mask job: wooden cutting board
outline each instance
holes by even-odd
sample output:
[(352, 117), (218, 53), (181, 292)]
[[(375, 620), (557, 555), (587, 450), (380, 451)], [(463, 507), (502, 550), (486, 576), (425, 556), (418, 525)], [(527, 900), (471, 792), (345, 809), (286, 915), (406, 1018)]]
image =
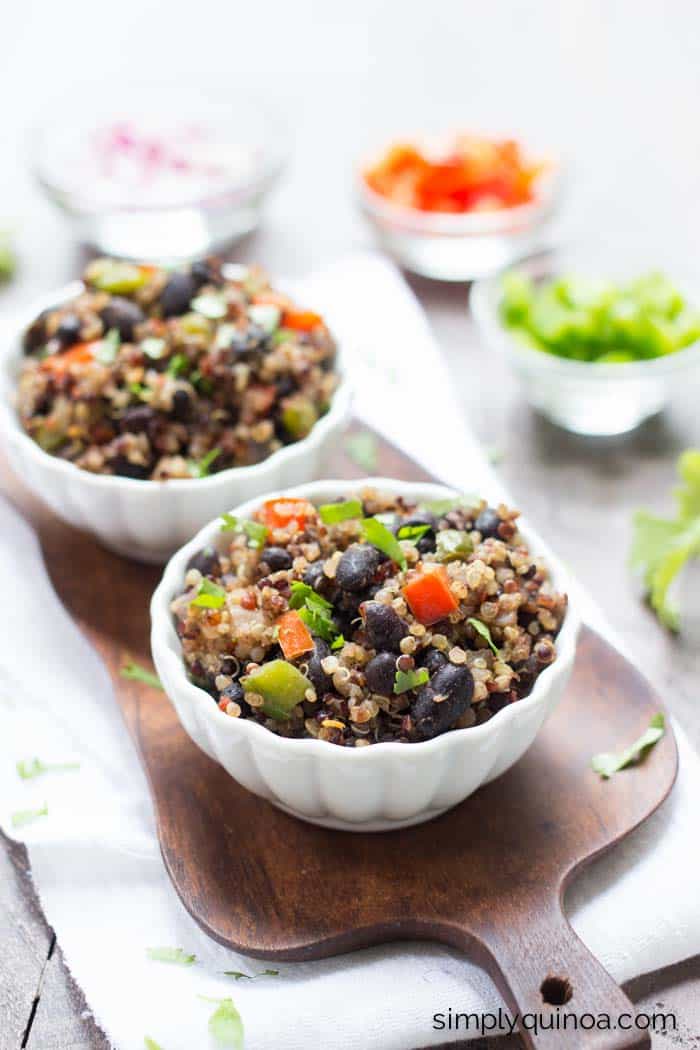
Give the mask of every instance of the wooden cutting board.
[[(659, 806), (673, 786), (677, 767), (676, 744), (670, 730), (642, 764), (603, 782), (589, 768), (592, 753), (618, 749), (635, 739), (662, 705), (642, 676), (590, 629), (583, 630), (573, 677), (565, 699), (523, 761), (444, 816), (420, 826), (383, 834), (354, 834), (328, 830), (296, 820), (244, 790), (189, 740), (164, 694), (121, 677), (118, 670), (131, 658), (150, 666), (148, 602), (160, 571), (121, 559), (55, 519), (10, 478), (11, 493), (39, 531), (49, 571), (59, 596), (99, 651), (112, 673), (117, 696), (147, 773), (157, 813), (161, 847), (166, 868), (185, 907), (211, 937), (246, 954), (270, 960), (310, 960), (400, 939), (428, 939), (452, 945), (490, 972), (511, 1012), (576, 1013), (634, 1014), (633, 1005), (570, 928), (561, 908), (565, 888), (582, 866), (621, 839)], [(651, 1045), (644, 1032), (575, 1032), (560, 1029), (524, 1034), (526, 1046), (559, 1050), (583, 1047), (610, 1050)], [(424, 481), (427, 475), (390, 446), (380, 444), (380, 474)], [(362, 472), (340, 454), (328, 475), (362, 478)]]

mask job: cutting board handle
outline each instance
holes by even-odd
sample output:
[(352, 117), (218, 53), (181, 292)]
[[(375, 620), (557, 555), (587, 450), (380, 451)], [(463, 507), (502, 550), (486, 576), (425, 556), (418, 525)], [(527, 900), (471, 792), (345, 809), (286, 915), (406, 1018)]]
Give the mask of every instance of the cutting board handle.
[[(532, 1050), (640, 1050), (651, 1046), (649, 1033), (635, 1027), (635, 1007), (623, 991), (577, 936), (563, 914), (559, 902), (552, 902), (537, 908), (530, 897), (530, 909), (516, 909), (504, 916), (480, 938), (487, 955), (482, 962), (494, 979), (512, 1014), (533, 1015), (539, 1020), (538, 1030), (529, 1031), (521, 1024), (520, 1029), (525, 1045)], [(591, 1025), (590, 1016), (605, 1019), (584, 1031), (584, 1025)], [(605, 1028), (608, 1017), (610, 1029)]]

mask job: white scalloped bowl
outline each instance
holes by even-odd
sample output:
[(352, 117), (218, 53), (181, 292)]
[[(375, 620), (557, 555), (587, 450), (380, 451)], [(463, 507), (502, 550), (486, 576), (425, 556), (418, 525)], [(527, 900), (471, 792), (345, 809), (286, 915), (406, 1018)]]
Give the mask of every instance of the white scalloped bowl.
[[(382, 831), (396, 829), (429, 820), (455, 805), (511, 767), (532, 744), (540, 728), (561, 699), (573, 666), (580, 620), (571, 600), (557, 641), (557, 659), (540, 674), (529, 696), (505, 708), (481, 726), (450, 731), (429, 741), (409, 744), (381, 743), (359, 749), (341, 748), (318, 739), (284, 739), (251, 720), (231, 718), (221, 711), (208, 693), (188, 681), (170, 608), (171, 601), (182, 589), (187, 560), (201, 547), (223, 541), (217, 520), (206, 526), (170, 560), (151, 601), (152, 657), (164, 688), (190, 738), (244, 787), (300, 819), (328, 827), (352, 831)], [(362, 483), (418, 501), (450, 497), (455, 492), (442, 486), (371, 478)], [(326, 481), (290, 489), (279, 494), (323, 503), (357, 490), (358, 482)], [(557, 589), (570, 593), (566, 570), (528, 525), (521, 523), (520, 531), (534, 553), (544, 556)], [(260, 502), (255, 498), (232, 510), (235, 515), (248, 517)]]
[(17, 373), (22, 357), (21, 337), (26, 325), (40, 310), (71, 298), (82, 290), (82, 282), (73, 282), (28, 309), (3, 336), (0, 352), (0, 428), (9, 462), (19, 478), (65, 522), (94, 534), (103, 545), (124, 556), (149, 563), (161, 564), (204, 524), (234, 504), (260, 497), (270, 490), (310, 481), (321, 473), (324, 461), (338, 442), (350, 412), (351, 390), (343, 371), (342, 352), (339, 356), (340, 384), (333, 397), (330, 408), (304, 439), (279, 449), (259, 464), (225, 470), (205, 478), (147, 481), (91, 473), (46, 452), (24, 432), (15, 409)]

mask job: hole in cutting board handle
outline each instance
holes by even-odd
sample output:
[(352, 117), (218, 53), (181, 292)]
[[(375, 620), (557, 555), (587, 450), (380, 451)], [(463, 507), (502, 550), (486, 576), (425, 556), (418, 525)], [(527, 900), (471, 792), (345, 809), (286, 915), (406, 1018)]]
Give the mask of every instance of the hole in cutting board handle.
[(552, 975), (548, 975), (541, 984), (540, 989), (543, 1002), (548, 1005), (558, 1006), (562, 1006), (569, 1002), (573, 995), (573, 988), (568, 978)]

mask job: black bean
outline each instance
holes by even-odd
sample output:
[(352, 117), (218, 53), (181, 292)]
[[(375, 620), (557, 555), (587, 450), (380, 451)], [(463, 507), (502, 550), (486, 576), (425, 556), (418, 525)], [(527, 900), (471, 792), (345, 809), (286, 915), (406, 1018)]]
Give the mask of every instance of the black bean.
[(180, 422), (186, 421), (191, 413), (192, 403), (191, 397), (187, 390), (180, 388), (175, 391), (173, 395), (173, 405), (171, 413), (174, 419)]
[(502, 520), (495, 509), (487, 507), (478, 515), (474, 524), (475, 529), (481, 533), (483, 539), (491, 537), (498, 538), (498, 529)]
[(447, 731), (468, 708), (472, 699), (474, 683), (471, 673), (466, 667), (447, 663), (432, 676), (430, 681), (419, 690), (410, 710), (416, 734), (420, 739), (429, 739)]
[(197, 260), (191, 264), (190, 273), (192, 279), (198, 289), (204, 285), (209, 284), (217, 286), (221, 284), (221, 278), (215, 267), (207, 260)]
[(398, 651), (402, 640), (409, 632), (408, 624), (396, 612), (391, 606), (378, 602), (366, 602), (363, 607), (362, 611), (365, 624), (365, 629), (370, 646), (378, 650), (393, 650)]
[(191, 300), (195, 297), (197, 290), (197, 283), (191, 274), (176, 272), (170, 275), (160, 295), (160, 303), (164, 317), (178, 316), (189, 312)]
[(344, 552), (339, 561), (336, 572), (336, 582), (342, 590), (354, 592), (362, 591), (369, 586), (382, 559), (380, 552), (370, 544), (353, 544)]
[(489, 694), (488, 704), (493, 713), (495, 714), (511, 702), (511, 696), (509, 692), (494, 692)]
[(100, 316), (105, 330), (117, 329), (122, 340), (130, 342), (133, 338), (135, 326), (143, 322), (145, 318), (143, 311), (136, 303), (128, 299), (114, 296), (101, 312)]
[(74, 314), (67, 314), (62, 319), (56, 332), (56, 336), (64, 347), (68, 347), (79, 341), (82, 327), (80, 319)]
[(428, 670), (431, 675), (435, 673), (448, 662), (446, 655), (436, 648), (430, 648), (424, 652), (420, 659), (420, 664)]
[(297, 385), (293, 377), (288, 374), (283, 374), (277, 379), (275, 384), (278, 398), (281, 398), (289, 396), (297, 390)]
[(287, 550), (281, 547), (270, 546), (265, 548), (262, 552), (261, 558), (268, 566), (271, 572), (275, 572), (292, 568), (293, 561), (292, 557)]
[(111, 461), (111, 466), (115, 475), (138, 480), (145, 480), (150, 477), (151, 467), (132, 462), (125, 456), (119, 455)]
[(38, 349), (47, 341), (46, 320), (51, 310), (44, 310), (38, 316), (27, 328), (24, 333), (22, 343), (25, 353), (30, 353)]
[(325, 574), (323, 570), (324, 560), (319, 560), (308, 565), (303, 575), (303, 582), (318, 593), (323, 594), (328, 591), (331, 581)]
[(371, 692), (387, 697), (393, 696), (393, 689), (395, 681), (396, 665), (396, 655), (388, 652), (379, 652), (367, 664), (365, 668), (365, 677), (367, 686)]
[(138, 405), (127, 409), (124, 413), (119, 423), (119, 428), (122, 433), (143, 433), (148, 431), (156, 416), (154, 409), (147, 405)]
[(237, 682), (232, 682), (221, 691), (221, 698), (225, 698), (232, 702), (242, 704), (244, 693), (242, 686)]
[(311, 681), (319, 700), (325, 694), (332, 690), (332, 680), (323, 669), (320, 662), (330, 654), (330, 649), (326, 642), (317, 637), (314, 641), (314, 650), (308, 660), (308, 669), (307, 676)]
[(206, 546), (191, 556), (186, 565), (186, 570), (196, 569), (204, 576), (213, 575), (220, 567), (218, 552), (211, 546)]
[(237, 355), (241, 355), (255, 351), (263, 347), (267, 341), (267, 332), (260, 326), (250, 322), (244, 329), (236, 329), (229, 344), (229, 348)]

